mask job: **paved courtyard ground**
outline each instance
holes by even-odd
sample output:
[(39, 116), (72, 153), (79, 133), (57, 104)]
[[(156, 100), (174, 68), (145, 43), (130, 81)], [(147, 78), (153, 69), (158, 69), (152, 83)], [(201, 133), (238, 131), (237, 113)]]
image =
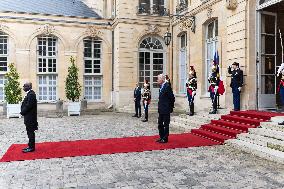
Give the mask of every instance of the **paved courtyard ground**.
[[(276, 163), (265, 160), (237, 150), (227, 146), (215, 146), (213, 147), (206, 147), (137, 153), (117, 154), (96, 156), (67, 158), (6, 163), (0, 163), (0, 189), (18, 188), (37, 189), (47, 189), (52, 188), (57, 189), (66, 188), (98, 189), (121, 188), (146, 189), (150, 188), (159, 189), (172, 188), (181, 189), (185, 188), (202, 189), (219, 189), (260, 188), (267, 189), (272, 188), (279, 189), (284, 188), (284, 166)], [(47, 118), (43, 117), (39, 118), (39, 130), (36, 135), (37, 142), (54, 141), (70, 141), (82, 139), (91, 139), (149, 135), (157, 135), (157, 129), (156, 118), (152, 115), (150, 123), (142, 123), (138, 118), (132, 118), (130, 114), (112, 113), (102, 113), (98, 115), (77, 117)], [(27, 143), (27, 138), (22, 119), (2, 119), (0, 123), (0, 156), (2, 157), (11, 144), (16, 143)], [(172, 128), (172, 132), (178, 132), (178, 131)]]

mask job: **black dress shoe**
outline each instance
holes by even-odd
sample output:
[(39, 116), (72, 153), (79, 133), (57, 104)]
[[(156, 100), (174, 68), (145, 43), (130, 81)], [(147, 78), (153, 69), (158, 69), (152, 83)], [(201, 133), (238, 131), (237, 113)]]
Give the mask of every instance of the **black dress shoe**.
[(279, 123), (277, 124), (279, 125), (284, 125), (284, 121)]
[(143, 122), (147, 122), (149, 121), (145, 119), (143, 120), (141, 121)]
[(138, 116), (137, 117), (137, 118), (141, 118), (141, 115), (140, 115)]
[(23, 148), (22, 151), (26, 150), (30, 147), (25, 147), (27, 148)]
[(160, 138), (155, 141), (158, 142), (159, 142), (163, 139)]
[(137, 115), (133, 115), (132, 117), (139, 117)]
[(209, 114), (217, 114), (217, 111), (211, 111), (213, 112), (209, 112)]
[(158, 142), (160, 143), (167, 143), (168, 141), (169, 140), (163, 139)]
[(23, 149), (23, 153), (25, 153), (34, 152), (35, 150), (35, 148), (28, 148), (24, 150)]

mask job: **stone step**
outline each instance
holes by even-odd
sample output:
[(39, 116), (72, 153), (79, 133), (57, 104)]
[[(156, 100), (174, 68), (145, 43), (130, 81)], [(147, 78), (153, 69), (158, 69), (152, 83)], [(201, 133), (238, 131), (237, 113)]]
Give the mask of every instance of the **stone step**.
[(225, 142), (226, 144), (236, 148), (244, 151), (255, 155), (269, 160), (274, 161), (279, 163), (284, 164), (284, 152), (283, 152), (266, 147), (255, 144), (245, 141), (237, 139), (230, 139), (232, 140), (228, 140)]
[(280, 140), (284, 140), (284, 132), (279, 131), (275, 130), (268, 129), (264, 128), (256, 128), (258, 129), (251, 128), (253, 129), (249, 129), (249, 133), (252, 134), (259, 135), (272, 138)]
[(187, 114), (183, 114), (179, 116), (186, 119), (204, 120), (205, 122), (203, 123), (210, 123), (212, 119), (213, 120), (217, 120), (220, 119), (221, 115), (209, 115), (209, 114), (207, 115), (197, 114), (193, 116), (185, 115)]
[(273, 117), (272, 116), (271, 121), (278, 124), (279, 123), (284, 121), (284, 116), (275, 116), (277, 117)]
[(282, 125), (278, 125), (278, 123), (272, 122), (262, 122), (260, 126), (263, 128), (274, 130), (275, 130), (279, 131), (284, 132), (284, 126)]
[(251, 134), (245, 133), (247, 134), (242, 134), (238, 135), (238, 139), (241, 140), (248, 142), (250, 142), (258, 145), (267, 147), (269, 146), (268, 144), (272, 145), (276, 145), (284, 147), (284, 142), (283, 140), (279, 140), (272, 138), (259, 135)]

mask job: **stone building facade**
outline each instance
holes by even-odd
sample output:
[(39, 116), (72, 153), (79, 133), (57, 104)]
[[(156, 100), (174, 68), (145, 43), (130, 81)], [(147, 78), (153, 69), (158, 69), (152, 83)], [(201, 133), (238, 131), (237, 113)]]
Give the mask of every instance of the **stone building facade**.
[[(232, 108), (232, 96), (229, 86), (230, 79), (226, 68), (235, 61), (239, 62), (245, 74), (245, 84), (242, 94), (242, 109), (275, 108), (276, 79), (273, 75), (281, 57), (279, 49), (279, 36), (275, 30), (275, 52), (260, 55), (259, 51), (264, 48), (263, 35), (272, 36), (271, 29), (266, 33), (261, 31), (261, 24), (265, 24), (265, 19), (274, 19), (278, 26), (283, 27), (281, 11), (272, 7), (283, 7), (283, 2), (271, 0), (199, 0), (195, 1), (185, 0), (103, 0), (99, 1), (89, 0), (65, 0), (62, 5), (59, 0), (43, 1), (26, 1), (34, 4), (22, 6), (24, 1), (5, 0), (0, 10), (0, 101), (4, 100), (3, 91), (4, 75), (7, 70), (7, 64), (12, 62), (16, 64), (22, 83), (27, 80), (32, 81), (40, 103), (50, 106), (59, 99), (66, 100), (64, 88), (70, 56), (75, 57), (80, 73), (80, 82), (83, 87), (81, 99), (86, 98), (89, 102), (90, 107), (107, 107), (111, 105), (120, 111), (132, 106), (133, 89), (136, 82), (142, 83), (146, 79), (150, 80), (154, 101), (157, 99), (159, 87), (156, 82), (157, 75), (161, 73), (169, 74), (173, 84), (173, 88), (177, 98), (176, 108), (180, 110), (186, 110), (185, 83), (189, 66), (194, 65), (197, 71), (198, 81), (197, 108), (201, 110), (210, 108), (211, 104), (207, 92), (207, 77), (210, 72), (210, 66), (214, 53), (218, 51), (220, 58), (221, 76), (226, 86), (226, 94), (220, 97), (220, 106), (224, 108)], [(172, 35), (171, 43), (167, 46), (163, 37), (168, 30)], [(267, 44), (272, 44), (271, 40), (267, 39)], [(269, 72), (265, 69), (275, 70)], [(266, 18), (264, 13), (270, 17)]]

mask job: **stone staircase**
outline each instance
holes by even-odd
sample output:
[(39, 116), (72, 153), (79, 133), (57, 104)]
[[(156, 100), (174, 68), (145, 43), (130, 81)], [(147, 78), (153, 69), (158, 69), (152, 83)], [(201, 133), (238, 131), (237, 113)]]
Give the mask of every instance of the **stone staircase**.
[(226, 144), (237, 148), (247, 152), (258, 156), (264, 158), (284, 164), (284, 126), (279, 126), (278, 123), (283, 121), (284, 117), (272, 117), (270, 122), (261, 122), (258, 128), (249, 129), (247, 133), (243, 133), (238, 135), (237, 139), (229, 140), (226, 141)]
[(199, 128), (200, 126), (205, 124), (210, 123), (211, 120), (217, 120), (221, 118), (221, 116), (226, 114), (230, 111), (226, 109), (221, 109), (217, 112), (220, 114), (208, 114), (209, 110), (207, 111), (203, 110), (205, 111), (196, 112), (194, 116), (190, 116), (186, 114), (181, 114), (176, 116), (172, 116), (171, 119), (171, 128), (174, 128), (181, 132), (189, 132), (193, 129)]

